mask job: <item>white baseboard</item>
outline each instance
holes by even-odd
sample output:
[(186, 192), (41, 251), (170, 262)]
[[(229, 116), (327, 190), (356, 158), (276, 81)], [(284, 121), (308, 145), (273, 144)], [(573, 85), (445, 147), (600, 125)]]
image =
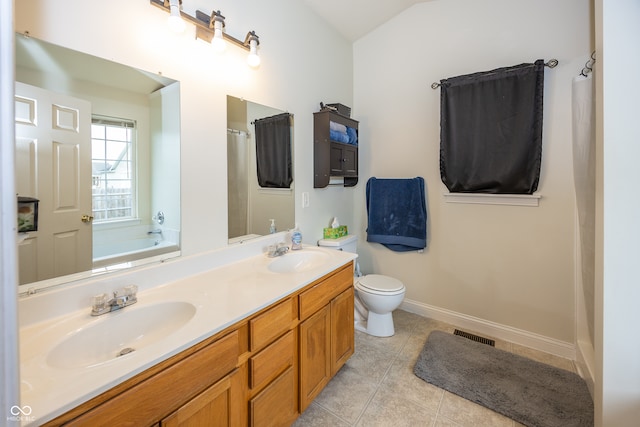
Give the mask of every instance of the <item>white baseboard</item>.
[(471, 316), (426, 304), (408, 299), (405, 299), (400, 307), (403, 310), (426, 317), (452, 324), (457, 327), (470, 329), (472, 331), (476, 332), (555, 355), (573, 360), (576, 360), (576, 349), (573, 344), (526, 331)]
[(578, 370), (578, 373), (586, 382), (592, 397), (594, 397), (595, 371), (595, 352), (593, 346), (589, 343), (581, 341), (578, 341), (576, 352), (576, 359), (575, 363)]

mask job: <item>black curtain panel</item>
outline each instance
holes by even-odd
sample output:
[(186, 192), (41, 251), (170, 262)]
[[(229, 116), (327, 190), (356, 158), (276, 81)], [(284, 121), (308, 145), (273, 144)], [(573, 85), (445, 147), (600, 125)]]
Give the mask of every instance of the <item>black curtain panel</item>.
[(259, 186), (269, 188), (289, 188), (293, 180), (292, 171), (291, 128), (291, 116), (288, 112), (278, 115), (254, 120), (255, 133), (257, 174)]
[(525, 64), (446, 79), (440, 82), (441, 96), (441, 134), (440, 163), (441, 179), (450, 192), (467, 192), (505, 194), (532, 194), (538, 187), (542, 150), (543, 99), (544, 79), (544, 60), (538, 60), (533, 64)]

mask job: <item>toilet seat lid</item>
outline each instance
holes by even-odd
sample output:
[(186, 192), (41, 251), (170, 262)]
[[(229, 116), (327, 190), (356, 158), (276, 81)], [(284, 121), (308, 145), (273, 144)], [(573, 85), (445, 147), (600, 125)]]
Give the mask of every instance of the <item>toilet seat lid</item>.
[(371, 274), (359, 278), (359, 282), (360, 286), (373, 291), (382, 292), (396, 292), (404, 289), (404, 284), (400, 281), (394, 278), (382, 275), (375, 274)]

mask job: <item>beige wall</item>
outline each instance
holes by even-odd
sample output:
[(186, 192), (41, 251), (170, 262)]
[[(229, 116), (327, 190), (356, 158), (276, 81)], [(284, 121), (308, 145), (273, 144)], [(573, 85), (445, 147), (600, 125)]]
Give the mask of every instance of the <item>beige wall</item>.
[[(406, 284), (408, 300), (560, 341), (573, 345), (575, 328), (574, 297), (574, 195), (571, 162), (571, 79), (579, 73), (591, 52), (590, 8), (588, 0), (547, 0), (534, 2), (497, 0), (479, 2), (471, 0), (421, 2), (354, 43), (354, 115), (360, 119), (361, 183), (369, 177), (405, 177), (422, 176), (426, 179), (428, 219), (428, 247), (424, 253), (394, 253), (379, 245), (365, 243), (366, 213), (364, 202), (358, 202), (361, 265), (365, 271), (395, 276)], [(541, 177), (538, 192), (542, 197), (539, 207), (502, 206), (445, 203), (443, 195), (446, 191), (439, 174), (440, 91), (431, 89), (430, 84), (444, 78), (552, 57), (559, 60), (560, 66), (545, 71), (543, 154)], [(359, 186), (358, 197), (364, 201), (364, 186)]]

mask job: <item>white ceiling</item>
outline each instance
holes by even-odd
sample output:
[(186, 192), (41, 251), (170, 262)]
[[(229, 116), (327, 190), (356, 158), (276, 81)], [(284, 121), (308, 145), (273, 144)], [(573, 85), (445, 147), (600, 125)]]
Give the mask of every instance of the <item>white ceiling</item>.
[(395, 16), (415, 4), (429, 0), (304, 0), (309, 6), (314, 11), (331, 25), (346, 38), (353, 42), (374, 29), (381, 24)]

